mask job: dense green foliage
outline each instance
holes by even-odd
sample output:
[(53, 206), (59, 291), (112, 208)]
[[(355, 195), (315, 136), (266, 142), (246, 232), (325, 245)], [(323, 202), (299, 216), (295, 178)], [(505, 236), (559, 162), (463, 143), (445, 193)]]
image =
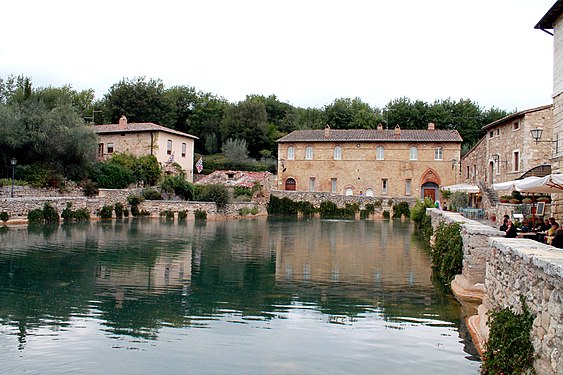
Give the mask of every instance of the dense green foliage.
[(453, 193), (452, 194), (450, 200), (450, 210), (453, 211), (457, 211), (460, 209), (468, 207), (469, 203), (469, 197), (467, 193), (458, 191)]
[(135, 194), (132, 194), (127, 197), (127, 201), (129, 205), (133, 206), (137, 206), (145, 200), (145, 199), (143, 196)]
[(319, 209), (320, 217), (324, 219), (355, 219), (355, 213), (359, 211), (359, 208), (357, 204), (346, 204), (344, 208), (338, 208), (336, 204), (329, 201), (321, 202)]
[(228, 188), (221, 184), (213, 184), (207, 185), (199, 186), (197, 191), (196, 200), (204, 202), (215, 202), (219, 211), (225, 208), (227, 204), (229, 204), (231, 200), (231, 196)]
[(292, 200), (286, 197), (280, 199), (272, 195), (271, 194), (269, 202), (267, 206), (267, 210), (268, 214), (272, 215), (289, 216), (296, 216), (300, 213), (306, 217), (312, 216), (317, 211), (311, 203), (309, 202), (292, 201)]
[(117, 219), (118, 218), (122, 218), (124, 214), (124, 207), (122, 203), (118, 202), (114, 204), (114, 211)]
[(53, 223), (57, 223), (60, 221), (60, 217), (58, 213), (57, 209), (50, 204), (45, 202), (43, 209), (37, 209), (29, 211), (27, 218), (29, 224), (39, 224), (44, 223), (48, 224)]
[(188, 214), (186, 210), (183, 210), (178, 212), (178, 221), (185, 221), (187, 218)]
[(406, 218), (410, 218), (410, 210), (408, 202), (403, 201), (392, 206), (393, 216), (391, 216), (395, 219), (399, 219), (404, 216)]
[(0, 212), (0, 220), (4, 222), (8, 221), (9, 218), (9, 214), (7, 212), (3, 211), (4, 212)]
[(375, 205), (373, 204), (366, 204), (364, 209), (360, 210), (360, 219), (364, 220), (366, 219), (371, 215), (375, 213)]
[(197, 209), (194, 213), (195, 220), (203, 221), (207, 220), (207, 212), (203, 210)]
[(426, 208), (430, 208), (434, 207), (434, 203), (431, 199), (427, 197), (422, 201), (417, 200), (416, 204), (414, 206), (410, 211), (410, 217), (415, 223), (418, 233), (428, 242), (431, 236), (432, 236), (433, 230), (431, 221), (430, 216), (426, 214)]
[(185, 200), (192, 200), (194, 196), (195, 192), (195, 185), (186, 181), (184, 176), (180, 174), (181, 175), (170, 175), (165, 177), (161, 185), (161, 190), (169, 195), (175, 195), (180, 197)]
[(385, 210), (384, 210), (382, 214), (382, 218), (385, 220), (389, 220), (390, 219), (390, 215), (389, 211)]
[(166, 218), (168, 220), (173, 220), (174, 218), (174, 211), (168, 210), (163, 210), (165, 211), (161, 211), (159, 215), (161, 216), (159, 217)]
[(162, 194), (155, 189), (153, 188), (146, 188), (142, 190), (142, 195), (145, 199), (146, 200), (163, 200), (163, 198)]
[[(97, 141), (92, 128), (84, 122), (105, 123), (117, 123), (120, 116), (125, 115), (129, 122), (152, 122), (197, 136), (194, 151), (203, 155), (217, 154), (224, 150), (228, 156), (226, 162), (245, 167), (216, 168), (212, 165), (205, 165), (206, 169), (241, 169), (256, 168), (273, 171), (277, 152), (276, 140), (293, 130), (304, 129), (321, 129), (327, 124), (336, 129), (374, 129), (379, 122), (393, 128), (398, 123), (403, 129), (425, 129), (428, 122), (434, 122), (437, 129), (456, 129), (464, 139), (463, 149), (468, 150), (483, 135), (481, 127), (506, 115), (506, 111), (495, 108), (485, 109), (469, 99), (453, 100), (437, 100), (431, 103), (403, 98), (394, 99), (381, 108), (371, 106), (358, 98), (338, 98), (321, 108), (300, 108), (279, 100), (276, 96), (249, 95), (242, 101), (233, 104), (217, 95), (200, 91), (190, 86), (166, 87), (161, 80), (142, 77), (125, 78), (111, 87), (101, 100), (94, 100), (94, 90), (75, 91), (71, 86), (34, 88), (30, 78), (10, 76), (0, 81), (0, 176), (9, 176), (11, 167), (9, 161), (13, 157), (18, 158), (17, 177), (22, 176), (25, 168), (37, 163), (46, 174), (30, 174), (36, 184), (55, 184), (68, 177), (77, 181), (87, 176), (95, 160)], [(153, 185), (159, 178), (152, 162), (139, 170), (132, 170), (132, 181)], [(118, 184), (114, 179), (103, 179), (104, 183)], [(253, 160), (247, 160), (242, 145), (246, 145), (247, 156)], [(257, 159), (264, 164), (257, 166), (253, 165)]]
[(520, 295), (520, 300), (522, 308), (522, 313), (518, 314), (514, 312), (508, 307), (497, 311), (490, 312), (487, 324), (490, 330), (482, 365), (481, 373), (486, 375), (499, 374), (536, 374), (533, 367), (534, 357), (534, 349), (530, 339), (530, 333), (533, 326), (534, 317), (527, 306), (524, 297)]
[(104, 205), (100, 211), (98, 212), (98, 216), (102, 219), (111, 219), (112, 217), (113, 207), (114, 209), (113, 205)]
[(448, 224), (440, 223), (436, 229), (435, 239), (435, 243), (432, 249), (432, 262), (439, 274), (440, 278), (449, 284), (456, 274), (460, 274), (462, 270), (463, 254), (463, 243), (460, 232), (460, 225), (457, 223)]
[(95, 183), (90, 179), (84, 179), (80, 184), (83, 190), (83, 194), (87, 197), (91, 197), (95, 196), (99, 194), (99, 190), (96, 183)]
[(86, 221), (90, 220), (90, 213), (86, 207), (76, 210), (72, 210), (72, 203), (68, 202), (66, 207), (61, 213), (61, 218), (66, 222), (77, 222)]

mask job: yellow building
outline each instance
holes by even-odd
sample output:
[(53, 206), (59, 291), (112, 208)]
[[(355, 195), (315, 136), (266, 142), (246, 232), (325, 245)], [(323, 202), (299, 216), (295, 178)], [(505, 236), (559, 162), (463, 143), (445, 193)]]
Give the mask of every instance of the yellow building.
[(186, 175), (186, 180), (193, 182), (194, 150), (194, 140), (199, 138), (192, 135), (152, 123), (128, 123), (126, 117), (122, 116), (117, 124), (95, 125), (94, 130), (99, 137), (98, 152), (98, 160), (104, 160), (110, 157), (115, 153), (128, 153), (137, 156), (154, 155), (159, 163), (166, 169), (177, 163), (182, 169)]
[(278, 140), (278, 190), (290, 190), (328, 192), (344, 195), (359, 195), (383, 197), (410, 197), (421, 198), (429, 196), (435, 199), (439, 196), (439, 189), (444, 186), (455, 184), (459, 166), (462, 138), (456, 130), (436, 130), (433, 123), (430, 123), (427, 130), (403, 130), (397, 125), (394, 130), (387, 130), (379, 126), (377, 130), (371, 129), (338, 130), (327, 127), (323, 130), (305, 130), (295, 131)]

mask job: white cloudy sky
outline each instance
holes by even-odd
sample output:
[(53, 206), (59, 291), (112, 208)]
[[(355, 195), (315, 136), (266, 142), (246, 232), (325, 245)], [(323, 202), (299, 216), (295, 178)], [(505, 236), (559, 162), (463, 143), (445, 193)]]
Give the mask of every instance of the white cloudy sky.
[(552, 0), (268, 0), (133, 1), (117, 0), (78, 1), (9, 0), (3, 3), (0, 27), (0, 77), (22, 74), (32, 77), (35, 86), (70, 84), (76, 89), (94, 88), (98, 99), (124, 77), (143, 76), (162, 79), (166, 86), (187, 85), (222, 96), (233, 102), (243, 100), (247, 94), (276, 94), (279, 99), (300, 107), (321, 107), (340, 97), (358, 97), (373, 106), (383, 107), (392, 99), (404, 96), (429, 102), (439, 99), (470, 98), (486, 108), (493, 106), (508, 110), (521, 110), (552, 102), (553, 37), (533, 27), (556, 1)]

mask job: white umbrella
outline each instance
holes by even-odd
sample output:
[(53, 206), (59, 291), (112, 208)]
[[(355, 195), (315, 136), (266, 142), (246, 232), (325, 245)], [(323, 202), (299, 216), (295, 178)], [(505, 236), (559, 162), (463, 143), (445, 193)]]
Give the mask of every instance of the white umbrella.
[(479, 193), (480, 191), (479, 187), (475, 185), (463, 184), (455, 184), (457, 185), (452, 185), (443, 187), (444, 190), (448, 190), (452, 192), (456, 192), (475, 193)]
[(517, 180), (508, 181), (494, 184), (492, 186), (494, 190), (514, 190), (514, 189), (518, 190), (518, 186), (519, 186), (526, 183), (535, 181), (541, 179), (541, 177), (534, 176), (530, 176), (523, 179)]
[(531, 180), (517, 184), (516, 189), (521, 192), (538, 193), (559, 193), (563, 192), (563, 174), (551, 174), (546, 176), (535, 180)]

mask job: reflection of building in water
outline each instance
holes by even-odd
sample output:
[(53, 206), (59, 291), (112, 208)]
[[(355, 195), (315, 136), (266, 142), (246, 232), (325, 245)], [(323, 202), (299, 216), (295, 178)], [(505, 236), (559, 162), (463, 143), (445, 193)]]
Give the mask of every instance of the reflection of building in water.
[(182, 252), (173, 255), (160, 255), (152, 265), (147, 265), (139, 264), (120, 266), (114, 266), (110, 264), (99, 264), (96, 277), (96, 285), (99, 295), (111, 295), (115, 297), (117, 307), (121, 307), (121, 305), (125, 299), (135, 299), (143, 295), (154, 295), (163, 294), (172, 289), (183, 289), (185, 285), (191, 281), (191, 271), (192, 249), (187, 249)]
[[(307, 281), (322, 285), (338, 283), (342, 285), (351, 284), (379, 288), (397, 288), (405, 285), (412, 286), (430, 286), (432, 271), (429, 256), (419, 247), (411, 243), (409, 235), (405, 236), (401, 231), (411, 231), (412, 227), (406, 224), (389, 222), (383, 223), (366, 223), (362, 225), (355, 223), (320, 221), (306, 222), (290, 233), (271, 233), (272, 238), (276, 243), (276, 282), (296, 282)], [(358, 242), (364, 246), (358, 247)]]

